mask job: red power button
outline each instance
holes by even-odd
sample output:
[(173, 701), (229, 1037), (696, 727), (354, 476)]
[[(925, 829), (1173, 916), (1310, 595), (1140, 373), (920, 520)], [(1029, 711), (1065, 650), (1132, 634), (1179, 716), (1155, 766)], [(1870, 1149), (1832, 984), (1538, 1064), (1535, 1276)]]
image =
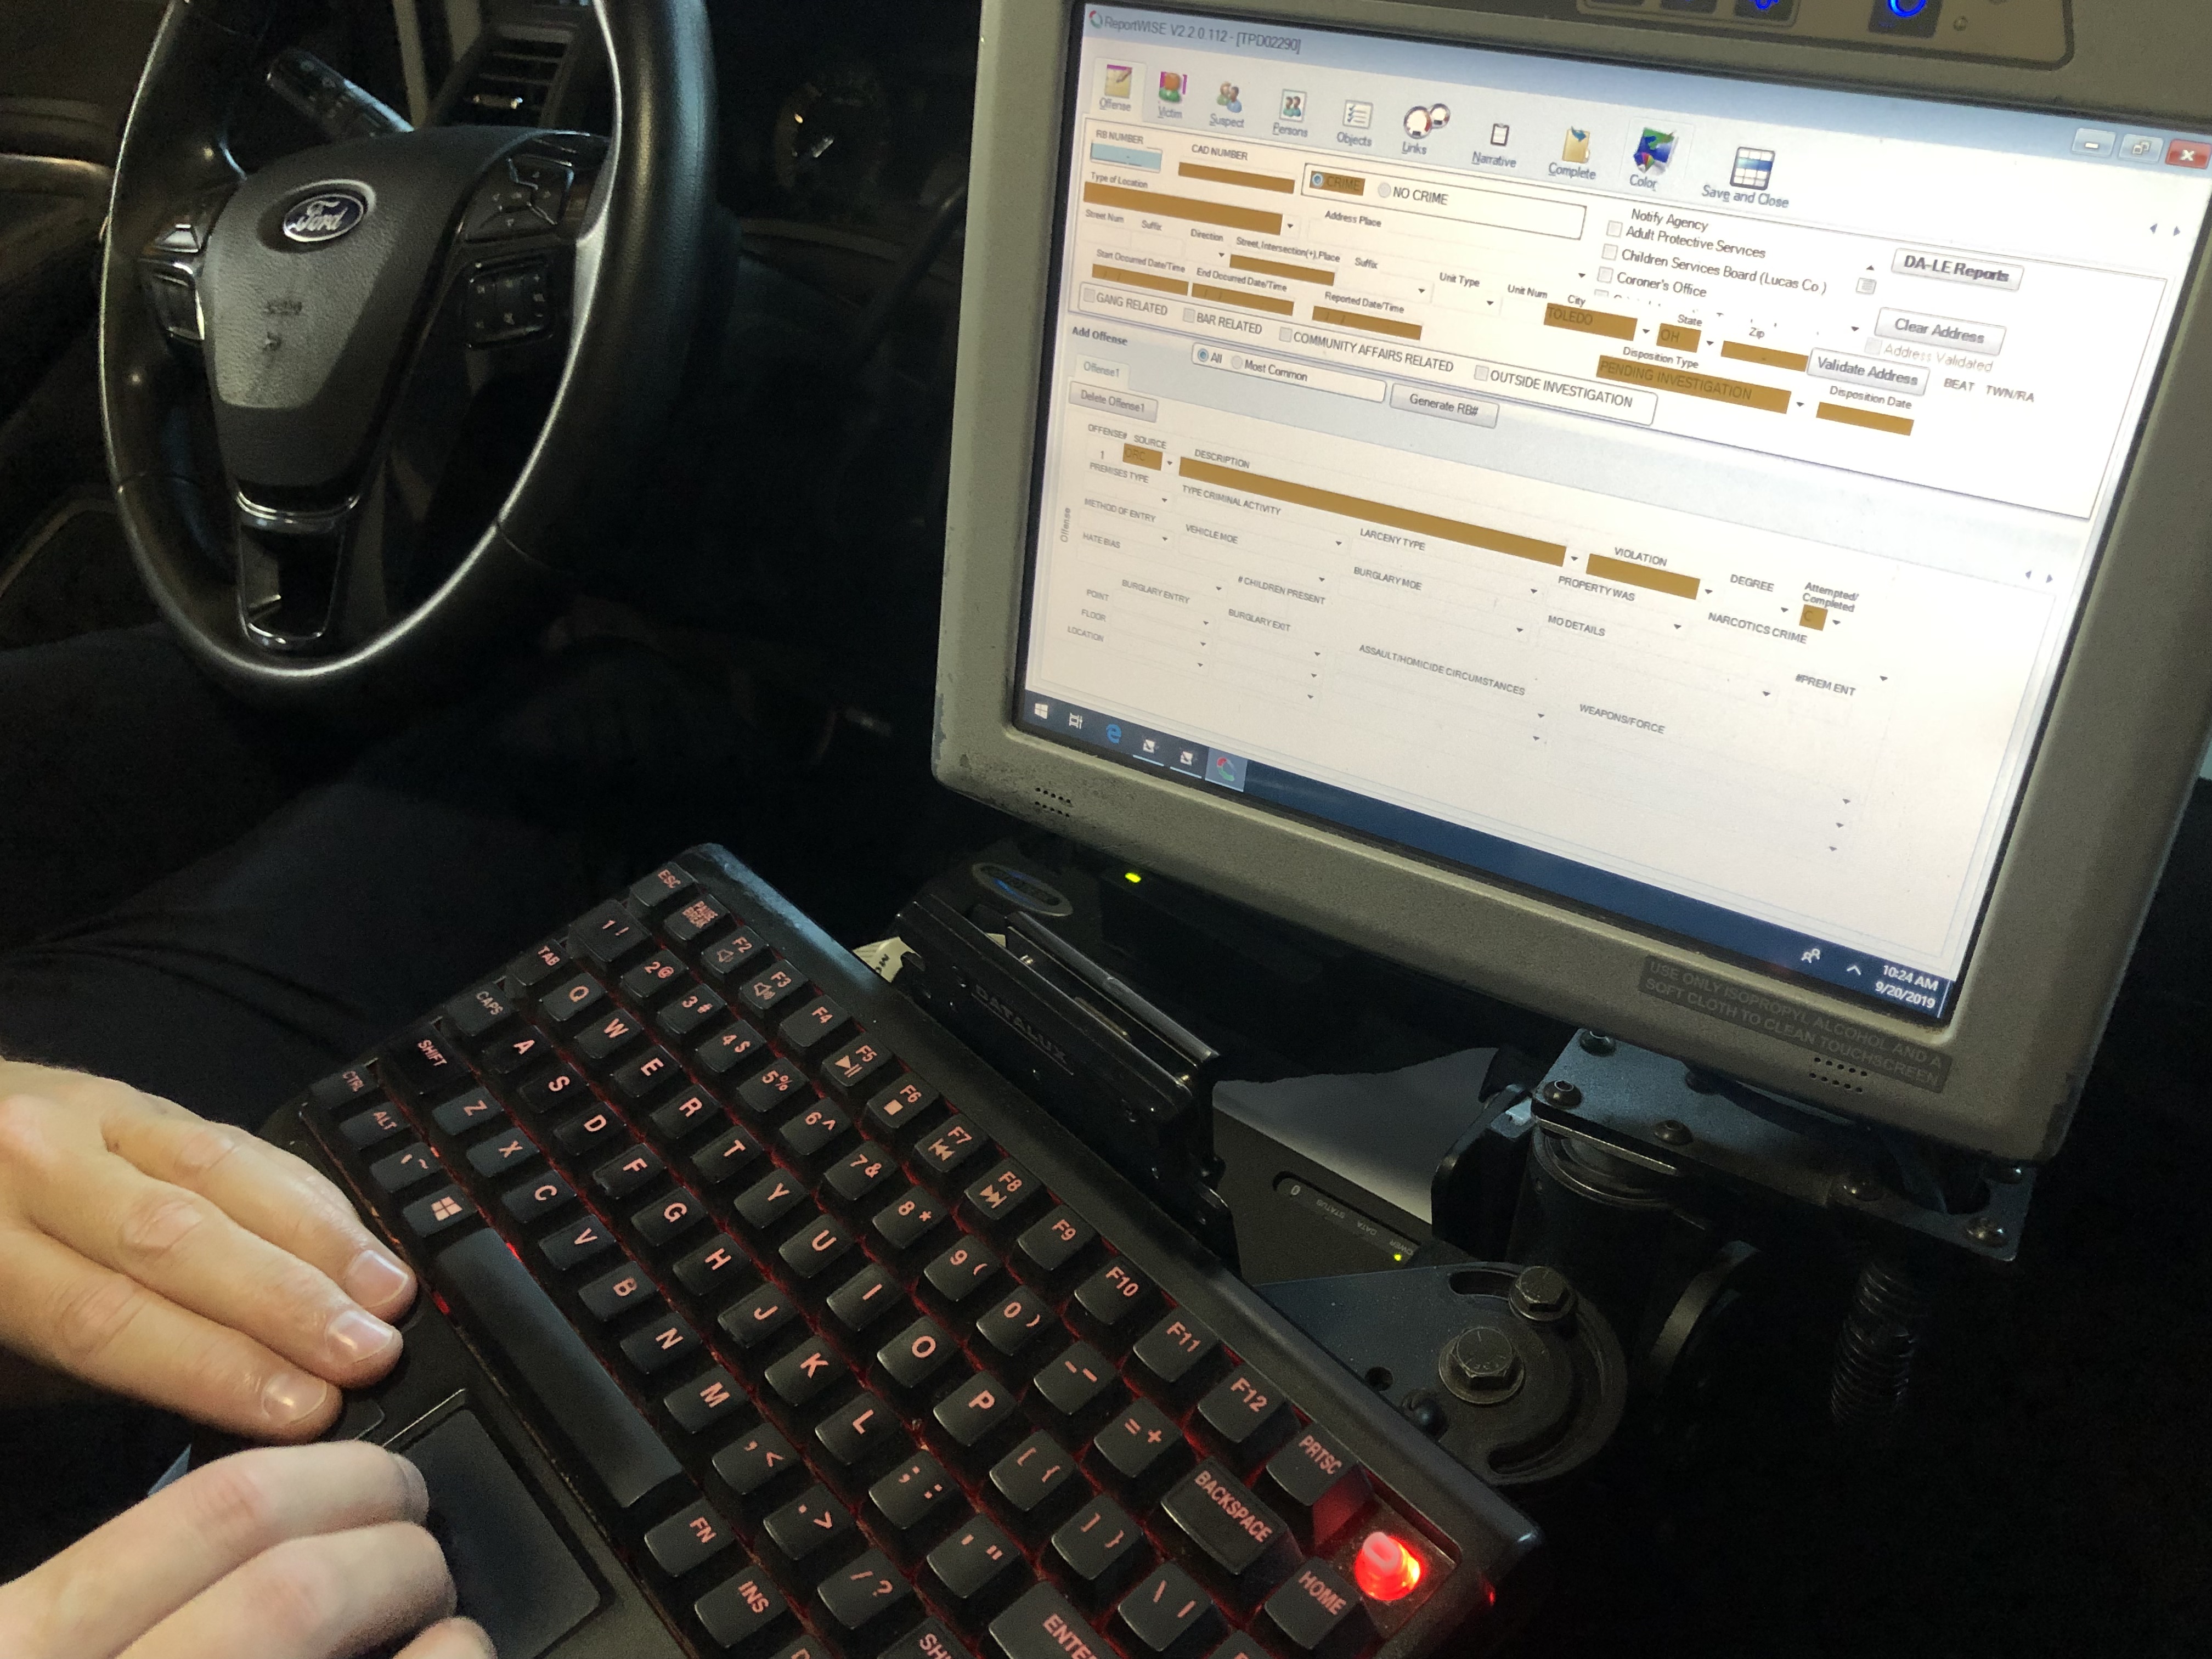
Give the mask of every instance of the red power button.
[(2170, 166), (2203, 169), (2208, 167), (2208, 159), (2212, 159), (2212, 143), (2199, 139), (2175, 139), (2171, 141), (2166, 157), (2166, 163)]

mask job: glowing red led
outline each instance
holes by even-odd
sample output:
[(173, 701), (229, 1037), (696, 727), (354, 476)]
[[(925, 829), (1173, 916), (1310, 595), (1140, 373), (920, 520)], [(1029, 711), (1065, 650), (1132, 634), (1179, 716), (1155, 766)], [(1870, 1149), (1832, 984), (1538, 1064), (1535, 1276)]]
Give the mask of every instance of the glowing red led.
[(1425, 1569), (1422, 1558), (1399, 1539), (1382, 1531), (1375, 1531), (1364, 1540), (1353, 1563), (1353, 1577), (1362, 1592), (1376, 1601), (1390, 1602), (1403, 1599), (1419, 1586)]

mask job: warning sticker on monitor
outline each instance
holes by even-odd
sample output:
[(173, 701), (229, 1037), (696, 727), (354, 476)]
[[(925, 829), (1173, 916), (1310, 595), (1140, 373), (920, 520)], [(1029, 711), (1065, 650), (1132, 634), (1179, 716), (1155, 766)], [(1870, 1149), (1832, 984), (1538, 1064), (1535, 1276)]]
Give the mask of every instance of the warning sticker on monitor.
[(1949, 1056), (1832, 1015), (1804, 1009), (1764, 993), (1680, 963), (1648, 956), (1640, 988), (1644, 994), (1757, 1031), (1827, 1058), (1934, 1092), (1941, 1092), (1948, 1079)]

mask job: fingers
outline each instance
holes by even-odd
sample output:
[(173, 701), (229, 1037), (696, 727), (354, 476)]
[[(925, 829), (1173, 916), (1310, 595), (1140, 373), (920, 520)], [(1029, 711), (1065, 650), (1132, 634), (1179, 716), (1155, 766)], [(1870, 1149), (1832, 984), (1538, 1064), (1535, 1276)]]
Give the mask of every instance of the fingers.
[(313, 1266), (245, 1229), (208, 1198), (143, 1173), (122, 1158), (99, 1156), (71, 1168), (68, 1180), (38, 1185), (21, 1197), (26, 1215), (45, 1233), (94, 1262), (125, 1275), (169, 1302), (236, 1331), (319, 1376), (342, 1385), (365, 1386), (397, 1359), (401, 1340), (393, 1328), (362, 1309)]
[(0, 1302), (0, 1343), (94, 1383), (258, 1438), (309, 1438), (335, 1419), (342, 1400), (337, 1388), (294, 1364), (251, 1337), (179, 1306), (125, 1275), (99, 1266), (62, 1243), (27, 1229), (0, 1229), (0, 1283), (11, 1290)]
[(453, 1585), (437, 1543), (420, 1525), (395, 1522), (283, 1541), (246, 1562), (123, 1650), (123, 1659), (346, 1659), (451, 1615), (456, 1601)]
[(0, 1648), (67, 1659), (111, 1656), (248, 1561), (288, 1540), (396, 1522), (419, 1522), (427, 1513), (427, 1493), (419, 1472), (404, 1460), (360, 1442), (246, 1452), (193, 1471), (6, 1588), (14, 1601), (0, 1621)]
[(145, 1175), (199, 1194), (258, 1237), (313, 1266), (361, 1306), (388, 1319), (408, 1307), (416, 1291), (413, 1275), (368, 1232), (336, 1186), (295, 1157), (242, 1132), (185, 1115), (125, 1111), (110, 1112), (103, 1125), (109, 1146)]
[(496, 1659), (495, 1650), (488, 1634), (475, 1622), (462, 1617), (443, 1620), (423, 1632), (396, 1656), (394, 1659)]

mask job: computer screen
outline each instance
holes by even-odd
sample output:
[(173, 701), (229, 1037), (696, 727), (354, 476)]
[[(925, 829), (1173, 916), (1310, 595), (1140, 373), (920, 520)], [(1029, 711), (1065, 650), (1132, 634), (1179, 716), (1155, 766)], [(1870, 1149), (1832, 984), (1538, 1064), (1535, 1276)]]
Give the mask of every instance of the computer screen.
[(1072, 8), (1057, 143), (1060, 191), (1034, 460), (1026, 598), (1011, 718), (1021, 728), (1181, 784), (1314, 823), (1932, 1026), (1949, 1017), (2198, 249), (2212, 184), (2203, 132), (1169, 11)]

